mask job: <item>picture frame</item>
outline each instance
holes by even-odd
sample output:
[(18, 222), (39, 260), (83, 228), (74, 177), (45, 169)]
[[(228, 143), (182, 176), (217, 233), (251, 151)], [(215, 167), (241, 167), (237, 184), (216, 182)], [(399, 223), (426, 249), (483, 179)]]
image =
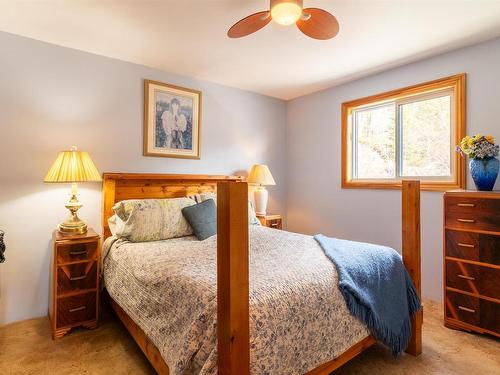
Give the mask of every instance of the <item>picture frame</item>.
[(143, 141), (143, 156), (178, 158), (200, 159), (201, 153), (201, 113), (202, 95), (201, 91), (151, 80), (144, 80), (144, 118)]

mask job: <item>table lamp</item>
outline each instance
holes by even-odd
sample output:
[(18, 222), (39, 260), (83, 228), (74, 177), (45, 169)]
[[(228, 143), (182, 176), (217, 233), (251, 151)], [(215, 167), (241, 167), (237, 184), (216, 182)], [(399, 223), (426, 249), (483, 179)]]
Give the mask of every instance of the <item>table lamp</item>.
[(276, 185), (275, 181), (267, 165), (260, 164), (252, 166), (252, 167), (247, 180), (248, 183), (259, 185), (254, 192), (255, 207), (257, 215), (265, 215), (267, 206), (268, 198), (268, 193), (264, 185)]
[(80, 151), (74, 146), (68, 151), (64, 151), (60, 152), (56, 160), (51, 167), (44, 179), (44, 182), (53, 183), (72, 183), (71, 192), (71, 197), (69, 201), (65, 206), (71, 213), (69, 218), (59, 225), (59, 231), (65, 234), (85, 234), (87, 231), (87, 225), (78, 217), (77, 212), (82, 206), (77, 197), (77, 182), (96, 182), (102, 180), (100, 174), (91, 159), (87, 152)]

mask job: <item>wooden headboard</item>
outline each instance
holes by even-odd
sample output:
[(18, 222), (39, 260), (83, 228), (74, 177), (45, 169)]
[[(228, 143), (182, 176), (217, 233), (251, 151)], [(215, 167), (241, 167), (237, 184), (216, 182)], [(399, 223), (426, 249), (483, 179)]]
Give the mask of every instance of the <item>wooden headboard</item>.
[(128, 199), (142, 199), (183, 197), (204, 192), (216, 192), (217, 182), (226, 181), (243, 181), (243, 177), (239, 176), (209, 175), (169, 174), (150, 174), (128, 173), (104, 173), (103, 178), (103, 203), (102, 232), (105, 239), (111, 235), (108, 224), (108, 220), (113, 214), (112, 208), (116, 202)]

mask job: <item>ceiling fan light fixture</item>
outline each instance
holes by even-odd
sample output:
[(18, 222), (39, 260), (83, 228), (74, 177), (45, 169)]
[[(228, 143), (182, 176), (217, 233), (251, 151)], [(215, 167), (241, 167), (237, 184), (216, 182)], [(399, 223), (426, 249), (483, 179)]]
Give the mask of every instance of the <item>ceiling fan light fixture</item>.
[(271, 0), (271, 16), (273, 20), (282, 25), (289, 25), (293, 24), (301, 17), (303, 4), (303, 0)]

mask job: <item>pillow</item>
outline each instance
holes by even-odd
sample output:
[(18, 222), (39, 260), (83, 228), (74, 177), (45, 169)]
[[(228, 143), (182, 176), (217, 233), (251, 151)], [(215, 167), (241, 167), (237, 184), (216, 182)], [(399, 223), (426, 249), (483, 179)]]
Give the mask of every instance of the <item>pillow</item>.
[(183, 208), (182, 213), (192, 228), (196, 237), (200, 240), (204, 240), (217, 234), (217, 209), (213, 199), (209, 199), (197, 204)]
[(123, 227), (123, 221), (115, 214), (108, 219), (108, 223), (109, 229), (112, 235), (115, 236), (116, 236), (117, 232)]
[(117, 217), (124, 222), (115, 226), (116, 236), (134, 242), (143, 242), (163, 240), (173, 238), (187, 236), (194, 233), (182, 214), (181, 209), (188, 206), (194, 205), (196, 202), (188, 198), (173, 198), (169, 199), (156, 199), (134, 200), (127, 200), (118, 203), (112, 208)]
[[(248, 221), (249, 225), (261, 225), (261, 224), (256, 215), (256, 214), (252, 201), (248, 200)], [(217, 197), (215, 193), (202, 193), (197, 196), (199, 202), (201, 202), (205, 201), (209, 199), (214, 200), (215, 203), (217, 201)]]

